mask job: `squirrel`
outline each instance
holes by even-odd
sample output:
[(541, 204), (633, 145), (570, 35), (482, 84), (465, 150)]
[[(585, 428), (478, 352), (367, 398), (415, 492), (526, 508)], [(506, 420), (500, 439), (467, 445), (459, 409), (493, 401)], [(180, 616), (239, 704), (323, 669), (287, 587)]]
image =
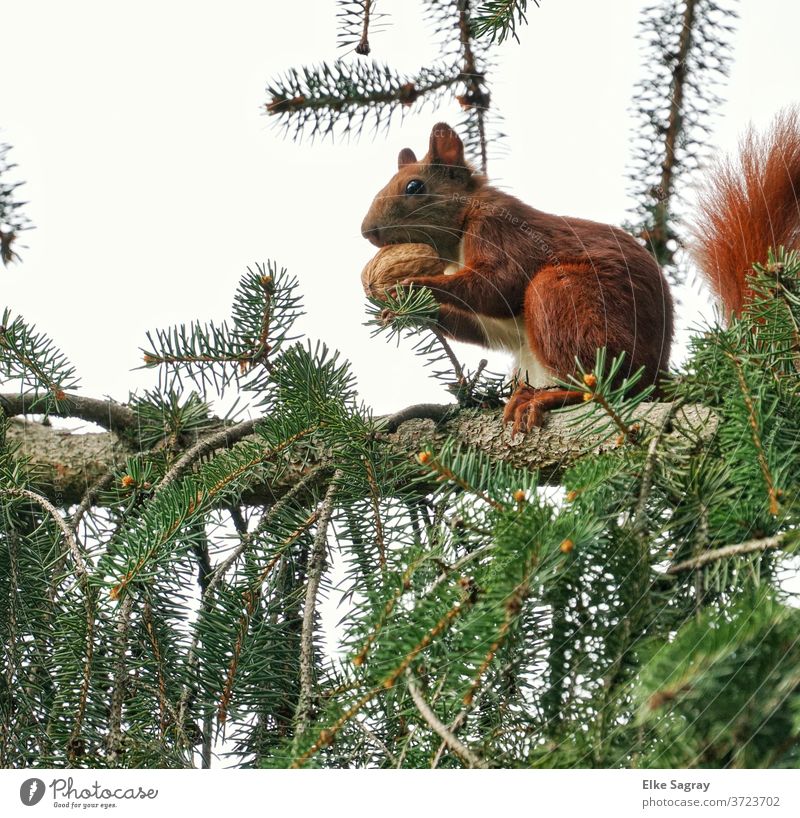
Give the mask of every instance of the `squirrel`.
[[(431, 130), (428, 152), (420, 161), (409, 147), (399, 152), (397, 172), (375, 198), (362, 224), (362, 235), (381, 249), (397, 244), (430, 245), (441, 260), (440, 273), (427, 274), (402, 277), (395, 283), (428, 287), (439, 304), (438, 326), (449, 338), (513, 353), (519, 383), (504, 408), (504, 422), (512, 422), (515, 433), (542, 425), (548, 410), (583, 401), (585, 390), (562, 388), (556, 382), (576, 373), (576, 360), (590, 372), (598, 349), (605, 346), (611, 358), (626, 353), (619, 380), (643, 368), (640, 386), (658, 385), (668, 366), (673, 333), (674, 307), (668, 284), (654, 257), (636, 238), (616, 226), (543, 212), (492, 186), (466, 162), (462, 140), (448, 124), (438, 123)], [(712, 173), (693, 234), (695, 259), (729, 316), (739, 312), (747, 295), (746, 277), (754, 261), (765, 261), (768, 247), (800, 246), (800, 126), (796, 109), (781, 113), (763, 140), (750, 133), (742, 143), (739, 165), (721, 164)]]

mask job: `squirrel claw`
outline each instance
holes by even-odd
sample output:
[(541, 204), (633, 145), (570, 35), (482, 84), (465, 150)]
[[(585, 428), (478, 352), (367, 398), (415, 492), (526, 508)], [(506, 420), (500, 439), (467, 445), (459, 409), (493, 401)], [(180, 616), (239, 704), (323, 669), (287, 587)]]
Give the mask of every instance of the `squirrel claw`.
[(535, 428), (543, 426), (546, 418), (546, 413), (537, 398), (537, 391), (531, 387), (521, 386), (510, 397), (505, 407), (503, 417), (504, 423), (512, 423), (512, 434), (525, 434)]

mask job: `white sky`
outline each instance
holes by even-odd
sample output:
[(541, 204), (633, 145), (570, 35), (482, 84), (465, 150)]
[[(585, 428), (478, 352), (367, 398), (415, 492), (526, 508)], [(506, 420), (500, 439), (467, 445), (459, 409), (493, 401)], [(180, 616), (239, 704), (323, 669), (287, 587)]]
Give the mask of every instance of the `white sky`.
[[(24, 236), (23, 263), (0, 272), (1, 302), (51, 334), (78, 368), (86, 394), (126, 399), (129, 389), (154, 386), (154, 372), (136, 371), (146, 330), (188, 320), (227, 317), (235, 284), (247, 265), (270, 257), (299, 277), (308, 313), (301, 327), (351, 358), (365, 402), (384, 413), (421, 400), (449, 400), (406, 345), (399, 349), (368, 337), (359, 274), (374, 249), (359, 234), (360, 222), (373, 196), (394, 171), (397, 151), (406, 144), (423, 153), (431, 125), (439, 119), (459, 121), (457, 103), (412, 116), (385, 135), (351, 144), (295, 144), (284, 140), (263, 112), (266, 82), (283, 69), (337, 57), (334, 0), (311, 0), (304, 3), (69, 0), (31, 3), (1, 0), (0, 140), (12, 143), (29, 215), (38, 228)], [(493, 100), (505, 117), (506, 155), (490, 164), (490, 177), (538, 209), (618, 223), (626, 217), (625, 176), (630, 130), (628, 113), (634, 81), (641, 76), (639, 45), (635, 38), (641, 1), (543, 0), (539, 9), (530, 4), (529, 26), (521, 31), (522, 45), (507, 43), (493, 81)], [(712, 142), (727, 151), (750, 117), (763, 126), (781, 106), (798, 101), (800, 7), (785, 0), (742, 0), (735, 42), (735, 62)], [(394, 25), (373, 38), (374, 57), (410, 72), (434, 59), (432, 40), (419, 21), (419, 2), (381, 2), (393, 16)], [(684, 292), (684, 321), (694, 322), (698, 308), (711, 312), (706, 294)], [(499, 370), (506, 364), (496, 353), (489, 361)]]

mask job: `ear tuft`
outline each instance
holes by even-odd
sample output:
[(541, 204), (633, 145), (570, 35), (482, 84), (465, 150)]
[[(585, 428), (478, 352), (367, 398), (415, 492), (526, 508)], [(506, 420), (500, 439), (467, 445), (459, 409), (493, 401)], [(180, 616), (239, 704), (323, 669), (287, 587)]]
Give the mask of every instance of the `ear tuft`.
[(409, 148), (403, 148), (398, 155), (398, 169), (400, 169), (406, 165), (418, 162), (415, 153)]
[(465, 167), (464, 148), (462, 141), (454, 130), (447, 123), (437, 123), (433, 128), (430, 135), (429, 156), (431, 163), (452, 166)]

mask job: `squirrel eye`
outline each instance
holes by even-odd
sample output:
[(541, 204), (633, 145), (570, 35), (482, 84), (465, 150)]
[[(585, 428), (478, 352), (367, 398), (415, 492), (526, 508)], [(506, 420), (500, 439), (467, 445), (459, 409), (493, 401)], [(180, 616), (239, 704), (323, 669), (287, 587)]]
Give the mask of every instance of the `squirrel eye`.
[(424, 182), (418, 179), (413, 179), (406, 184), (405, 191), (406, 195), (411, 195), (420, 194), (425, 192), (425, 186)]

